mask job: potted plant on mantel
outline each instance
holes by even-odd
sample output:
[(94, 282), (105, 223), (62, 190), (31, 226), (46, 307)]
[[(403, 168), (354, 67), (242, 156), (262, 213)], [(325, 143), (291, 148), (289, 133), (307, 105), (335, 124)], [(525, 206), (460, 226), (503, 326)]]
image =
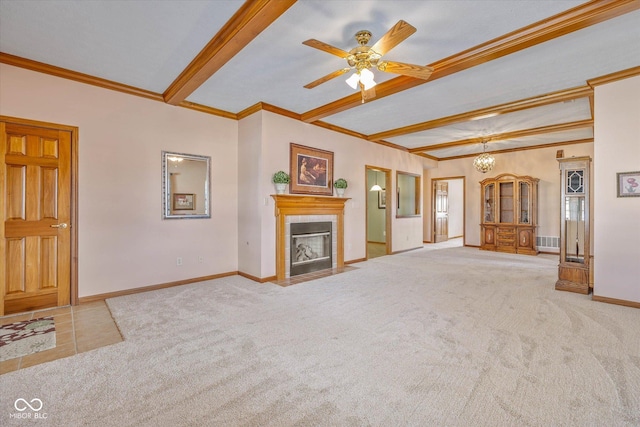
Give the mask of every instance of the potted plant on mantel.
[(276, 194), (284, 194), (287, 185), (290, 181), (290, 176), (286, 172), (282, 171), (277, 171), (273, 176), (272, 180), (275, 185), (276, 189)]
[(349, 186), (348, 185), (347, 181), (343, 178), (338, 178), (334, 183), (338, 197), (342, 197), (344, 194), (345, 189)]

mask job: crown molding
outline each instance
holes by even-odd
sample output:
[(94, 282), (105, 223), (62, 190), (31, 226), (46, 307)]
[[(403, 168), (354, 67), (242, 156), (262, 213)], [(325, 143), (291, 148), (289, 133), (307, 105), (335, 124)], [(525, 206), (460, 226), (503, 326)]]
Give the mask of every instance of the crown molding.
[(639, 66), (613, 73), (600, 77), (588, 80), (587, 82), (589, 86), (593, 87), (605, 84), (640, 75), (640, 66)]
[(93, 76), (50, 65), (43, 63), (1, 52), (0, 53), (0, 63), (6, 64), (67, 79), (99, 87), (145, 98), (163, 102), (162, 95), (157, 93)]
[[(156, 101), (165, 103), (161, 94), (130, 86), (93, 76), (58, 67), (0, 52), (0, 62), (9, 65), (58, 77), (94, 86)], [(235, 114), (222, 110), (187, 101), (182, 101), (178, 106), (216, 116), (232, 119), (237, 119)]]
[(238, 120), (237, 114), (199, 104), (187, 101), (181, 101), (177, 106), (217, 116), (235, 120)]

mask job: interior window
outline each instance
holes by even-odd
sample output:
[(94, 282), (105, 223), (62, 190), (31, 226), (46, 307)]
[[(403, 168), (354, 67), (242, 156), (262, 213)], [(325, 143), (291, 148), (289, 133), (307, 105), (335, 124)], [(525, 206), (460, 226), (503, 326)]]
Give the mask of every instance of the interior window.
[(396, 201), (397, 217), (401, 217), (420, 216), (420, 183), (421, 177), (420, 175), (397, 171), (396, 180)]

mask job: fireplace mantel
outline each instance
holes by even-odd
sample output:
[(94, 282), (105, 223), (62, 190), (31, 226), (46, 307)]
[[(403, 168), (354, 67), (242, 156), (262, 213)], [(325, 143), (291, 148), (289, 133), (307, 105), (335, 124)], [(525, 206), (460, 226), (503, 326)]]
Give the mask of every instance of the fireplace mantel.
[(284, 280), (286, 274), (285, 243), (285, 235), (286, 231), (285, 220), (285, 216), (298, 215), (336, 215), (337, 219), (337, 267), (340, 268), (344, 267), (344, 210), (345, 204), (350, 198), (331, 197), (321, 196), (306, 196), (277, 194), (271, 196), (275, 201), (276, 233), (276, 274), (277, 280)]

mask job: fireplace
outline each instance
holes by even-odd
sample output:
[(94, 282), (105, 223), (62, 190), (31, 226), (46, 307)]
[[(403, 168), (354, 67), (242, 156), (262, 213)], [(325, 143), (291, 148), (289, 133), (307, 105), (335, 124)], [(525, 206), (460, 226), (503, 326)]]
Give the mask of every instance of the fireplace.
[[(291, 277), (291, 255), (293, 248), (291, 234), (291, 224), (302, 223), (324, 223), (329, 222), (331, 226), (330, 260), (328, 266), (322, 269), (339, 269), (344, 267), (344, 211), (345, 203), (349, 198), (332, 197), (288, 195), (280, 194), (272, 196), (275, 201), (276, 231), (276, 280), (284, 280)], [(309, 234), (318, 233), (313, 231)]]
[(332, 268), (332, 222), (303, 222), (301, 223), (290, 223), (290, 276), (302, 274), (325, 269)]

